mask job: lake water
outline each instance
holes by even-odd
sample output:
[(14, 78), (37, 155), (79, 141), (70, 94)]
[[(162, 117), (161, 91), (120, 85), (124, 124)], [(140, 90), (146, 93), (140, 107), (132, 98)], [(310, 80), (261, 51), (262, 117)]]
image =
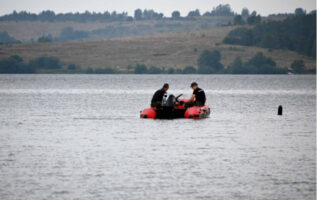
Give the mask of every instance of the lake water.
[[(158, 199), (277, 199), (281, 200), (316, 199), (316, 76), (298, 76), (290, 75), (276, 76), (187, 75), (8, 75), (0, 75), (0, 199), (123, 199), (127, 200)], [(167, 81), (170, 85), (169, 92), (175, 95), (182, 93), (189, 98), (192, 92), (189, 86), (192, 81), (197, 81), (207, 94), (207, 103), (211, 108), (210, 118), (200, 120), (179, 119), (175, 120), (161, 120), (139, 119), (139, 111), (149, 106), (153, 92), (158, 89)], [(283, 104), (283, 116), (277, 116), (277, 107)]]

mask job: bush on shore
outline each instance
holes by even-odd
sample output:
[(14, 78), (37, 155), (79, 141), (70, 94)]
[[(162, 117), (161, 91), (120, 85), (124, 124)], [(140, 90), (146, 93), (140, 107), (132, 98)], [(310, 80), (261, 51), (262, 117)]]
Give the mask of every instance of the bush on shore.
[(175, 74), (249, 74), (285, 74), (289, 72), (295, 73), (297, 74), (316, 73), (316, 69), (307, 69), (303, 60), (295, 60), (289, 68), (290, 69), (277, 67), (275, 61), (271, 58), (266, 56), (260, 52), (256, 53), (252, 58), (244, 62), (239, 56), (230, 64), (225, 69), (221, 63), (221, 55), (220, 51), (209, 51), (207, 50), (202, 52), (197, 61), (198, 63), (198, 69), (194, 66), (187, 66), (183, 69), (168, 68), (167, 70), (155, 66), (147, 67), (145, 64), (129, 65), (126, 70), (118, 70), (107, 67), (103, 67), (93, 68), (89, 67), (84, 69), (77, 65), (73, 64), (63, 65), (59, 58), (43, 56), (26, 62), (18, 55), (13, 55), (6, 58), (0, 59), (0, 74), (13, 73), (66, 73), (99, 74)]

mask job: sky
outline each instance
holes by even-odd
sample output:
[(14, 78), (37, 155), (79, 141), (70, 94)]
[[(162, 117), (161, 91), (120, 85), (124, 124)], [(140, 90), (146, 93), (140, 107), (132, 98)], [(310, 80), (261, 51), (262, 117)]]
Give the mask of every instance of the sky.
[(240, 13), (242, 8), (246, 7), (251, 11), (255, 10), (263, 16), (274, 13), (286, 13), (294, 12), (295, 9), (299, 7), (303, 8), (309, 12), (310, 11), (316, 9), (316, 0), (228, 0), (224, 1), (218, 0), (53, 0), (55, 1), (47, 0), (0, 0), (0, 15), (8, 14), (12, 12), (13, 10), (20, 11), (24, 10), (29, 12), (38, 13), (44, 10), (52, 10), (57, 13), (76, 12), (93, 11), (97, 12), (112, 11), (122, 12), (124, 11), (129, 13), (129, 15), (133, 15), (135, 9), (139, 8), (144, 9), (153, 9), (157, 12), (162, 12), (166, 16), (170, 16), (174, 10), (179, 10), (182, 16), (186, 16), (190, 10), (199, 9), (201, 13), (212, 10), (212, 8), (220, 4), (230, 4), (232, 8), (235, 12)]

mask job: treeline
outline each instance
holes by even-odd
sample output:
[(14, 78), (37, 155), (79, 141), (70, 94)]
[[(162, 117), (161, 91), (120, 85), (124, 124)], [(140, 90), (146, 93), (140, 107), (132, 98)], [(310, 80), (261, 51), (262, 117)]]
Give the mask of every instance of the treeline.
[(41, 57), (25, 62), (23, 60), (20, 56), (14, 55), (0, 60), (0, 74), (7, 74), (14, 73), (12, 74), (27, 73), (59, 73), (82, 74), (285, 74), (290, 72), (295, 74), (316, 73), (316, 69), (307, 69), (303, 60), (295, 60), (287, 69), (286, 67), (282, 68), (277, 67), (273, 59), (264, 55), (263, 53), (259, 52), (255, 54), (252, 58), (247, 61), (243, 62), (241, 57), (237, 57), (234, 61), (225, 68), (221, 61), (221, 52), (217, 50), (210, 51), (205, 49), (200, 55), (197, 61), (198, 68), (191, 66), (187, 66), (183, 69), (179, 69), (170, 68), (166, 69), (153, 66), (148, 67), (143, 64), (131, 65), (127, 66), (126, 70), (117, 70), (112, 68), (106, 67), (93, 68), (89, 67), (84, 69), (79, 66), (74, 64), (62, 65), (59, 59), (55, 57)]
[[(255, 25), (261, 23), (262, 18), (261, 17), (259, 14), (258, 16), (256, 11), (253, 11), (250, 16), (249, 13), (247, 9), (246, 9), (244, 10), (243, 10), (241, 15), (236, 15), (233, 20), (233, 25), (245, 25), (243, 24)], [(244, 12), (245, 10), (245, 14)]]
[(226, 69), (221, 62), (221, 53), (217, 50), (212, 51), (206, 50), (201, 53), (201, 54), (198, 60), (198, 68), (197, 72), (201, 74), (286, 74), (289, 70), (286, 68), (278, 68), (272, 58), (266, 57), (263, 53), (259, 52), (253, 57), (251, 59), (244, 63), (240, 57), (237, 57), (234, 62), (230, 64)]
[(197, 72), (196, 68), (192, 66), (188, 66), (183, 69), (176, 68), (178, 69), (170, 68), (166, 69), (164, 68), (162, 69), (154, 66), (148, 67), (146, 65), (142, 64), (138, 64), (134, 66), (128, 66), (128, 69), (133, 69), (132, 73), (137, 74), (193, 74), (197, 73)]
[(68, 73), (75, 74), (73, 73), (86, 74), (108, 74), (119, 73), (114, 70), (110, 68), (97, 68), (93, 69), (89, 66), (87, 69), (83, 69), (79, 66), (74, 64), (63, 65), (59, 59), (55, 57), (44, 56), (34, 59), (30, 60), (29, 62), (25, 62), (20, 56), (16, 55), (9, 56), (11, 57), (4, 58), (0, 60), (0, 74), (23, 74), (46, 73)]
[(234, 61), (225, 68), (221, 61), (221, 55), (220, 51), (216, 50), (213, 51), (205, 50), (200, 55), (197, 61), (198, 69), (192, 66), (188, 66), (183, 69), (175, 69), (171, 68), (167, 69), (162, 69), (154, 66), (150, 67), (141, 64), (134, 66), (129, 66), (128, 69), (134, 69), (133, 72), (135, 74), (285, 74), (289, 73), (300, 74), (312, 74), (316, 73), (316, 69), (307, 69), (303, 60), (294, 60), (292, 64), (288, 67), (281, 68), (277, 67), (276, 62), (271, 58), (266, 56), (261, 52), (256, 53), (252, 58), (245, 62), (242, 61), (241, 57), (236, 57)]
[(10, 14), (4, 15), (0, 17), (0, 21), (32, 21), (55, 22), (71, 21), (80, 22), (92, 22), (97, 21), (101, 22), (124, 21), (128, 21), (133, 20), (133, 18), (129, 16), (127, 12), (117, 13), (116, 11), (110, 12), (106, 11), (102, 13), (91, 12), (87, 11), (83, 13), (75, 12), (77, 13), (61, 13), (57, 14), (53, 11), (47, 10), (38, 14), (32, 13), (26, 11), (22, 11), (18, 12), (14, 11)]
[(36, 73), (42, 70), (53, 71), (55, 71), (61, 69), (61, 64), (59, 59), (54, 57), (42, 57), (32, 60), (30, 60), (27, 64), (20, 56), (16, 55), (14, 55), (7, 58), (1, 59), (0, 62), (0, 73), (16, 74), (21, 73)]
[(173, 19), (185, 19), (194, 17), (205, 16), (234, 16), (235, 14), (228, 3), (224, 5), (221, 4), (215, 7), (210, 11), (205, 12), (204, 14), (200, 14), (200, 11), (197, 9), (189, 12), (186, 17), (181, 17), (180, 12), (176, 10), (171, 13), (171, 17), (167, 17), (162, 13), (156, 12), (151, 9), (146, 9), (142, 11), (141, 9), (136, 9), (134, 12), (134, 16), (129, 16), (127, 12), (119, 13), (115, 11), (112, 12), (106, 11), (102, 13), (100, 12), (91, 12), (87, 11), (83, 13), (75, 12), (77, 13), (59, 13), (57, 14), (53, 11), (49, 10), (43, 11), (39, 14), (31, 13), (26, 11), (22, 11), (18, 12), (14, 11), (10, 14), (4, 15), (0, 17), (0, 21), (40, 21), (49, 22), (60, 21), (58, 22), (64, 21), (87, 22), (105, 22), (122, 21), (145, 20), (150, 20)]
[(233, 30), (224, 38), (223, 42), (227, 44), (235, 44), (249, 46), (257, 46), (266, 48), (271, 49), (286, 49), (300, 53), (306, 55), (310, 57), (316, 58), (316, 11), (309, 13), (311, 14), (307, 14), (301, 9), (296, 9), (295, 15), (288, 17), (282, 21), (275, 21), (259, 22), (252, 28), (241, 27)]
[(13, 37), (9, 35), (5, 30), (4, 32), (0, 32), (0, 44), (18, 44), (22, 42), (18, 40), (17, 40)]

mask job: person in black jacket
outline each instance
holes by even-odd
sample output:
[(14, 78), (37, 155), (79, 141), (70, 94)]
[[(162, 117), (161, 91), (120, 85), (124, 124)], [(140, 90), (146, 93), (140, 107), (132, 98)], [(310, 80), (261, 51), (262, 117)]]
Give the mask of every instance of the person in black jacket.
[(185, 107), (200, 106), (204, 106), (206, 101), (206, 98), (204, 90), (198, 87), (198, 84), (196, 82), (192, 82), (194, 83), (191, 83), (191, 87), (193, 90), (193, 92), (192, 96), (189, 101), (185, 104)]
[(156, 91), (153, 96), (151, 102), (151, 107), (161, 107), (162, 103), (163, 96), (164, 96), (169, 88), (169, 85), (166, 83), (165, 83), (162, 88)]

